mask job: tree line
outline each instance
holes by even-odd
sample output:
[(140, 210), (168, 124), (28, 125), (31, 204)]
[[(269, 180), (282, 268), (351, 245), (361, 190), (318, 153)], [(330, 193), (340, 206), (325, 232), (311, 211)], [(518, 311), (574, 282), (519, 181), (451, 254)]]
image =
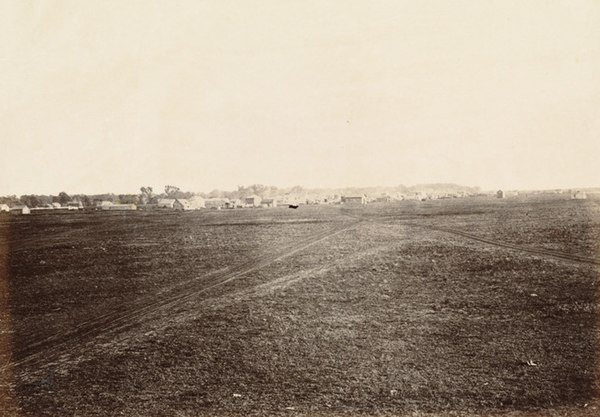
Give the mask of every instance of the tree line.
[[(16, 205), (22, 204), (32, 208), (46, 206), (53, 203), (59, 203), (63, 206), (71, 202), (81, 203), (85, 207), (93, 207), (100, 201), (109, 201), (116, 204), (132, 204), (141, 205), (157, 203), (161, 198), (188, 199), (197, 195), (206, 198), (217, 198), (240, 199), (252, 195), (263, 197), (273, 196), (281, 191), (277, 187), (258, 184), (247, 186), (238, 186), (236, 190), (230, 191), (214, 190), (207, 193), (196, 193), (185, 191), (174, 185), (165, 185), (163, 192), (155, 193), (152, 186), (142, 186), (138, 194), (116, 194), (112, 193), (94, 194), (68, 194), (62, 191), (55, 195), (31, 194), (18, 196), (14, 195), (0, 196), (0, 204)], [(302, 187), (297, 186), (285, 191), (302, 192)]]
[(357, 195), (376, 195), (400, 193), (407, 194), (416, 192), (439, 193), (453, 193), (461, 191), (471, 193), (479, 193), (481, 188), (444, 183), (422, 184), (411, 186), (400, 185), (389, 187), (354, 187), (331, 189), (308, 189), (298, 186), (287, 188), (280, 188), (270, 185), (254, 184), (247, 186), (238, 186), (235, 190), (227, 191), (215, 189), (207, 193), (202, 192), (198, 193), (183, 191), (178, 187), (173, 185), (166, 185), (161, 192), (155, 192), (152, 186), (142, 186), (138, 194), (115, 194), (111, 193), (87, 195), (83, 194), (74, 194), (70, 195), (63, 191), (55, 195), (22, 195), (18, 197), (14, 195), (0, 197), (0, 204), (23, 204), (29, 207), (40, 207), (57, 202), (64, 205), (70, 202), (79, 202), (85, 207), (92, 207), (99, 201), (109, 201), (115, 203), (143, 205), (157, 203), (160, 198), (189, 199), (196, 195), (205, 198), (216, 198), (241, 199), (253, 195), (257, 195), (262, 198), (271, 197), (282, 195), (302, 196), (306, 194)]

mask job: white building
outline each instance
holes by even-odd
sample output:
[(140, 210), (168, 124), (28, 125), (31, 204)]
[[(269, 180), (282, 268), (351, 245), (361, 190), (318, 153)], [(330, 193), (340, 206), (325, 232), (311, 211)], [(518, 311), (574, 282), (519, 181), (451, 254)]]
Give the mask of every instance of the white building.
[(342, 196), (341, 199), (341, 203), (344, 204), (358, 204), (363, 205), (367, 203), (367, 197), (364, 195), (360, 196)]
[(82, 202), (78, 201), (70, 201), (72, 202), (68, 202), (66, 206), (70, 210), (78, 210), (83, 209), (83, 205)]
[(113, 204), (111, 203), (110, 205), (102, 206), (102, 210), (115, 211), (120, 211), (124, 210), (129, 211), (137, 210), (137, 206), (134, 204)]
[(10, 207), (10, 213), (15, 214), (30, 214), (30, 208), (25, 205), (18, 205), (16, 206)]
[(173, 204), (173, 209), (181, 211), (187, 211), (192, 210), (190, 203), (187, 199), (176, 199), (174, 203)]
[(230, 203), (228, 199), (224, 198), (209, 198), (205, 200), (205, 207), (208, 209), (217, 209), (219, 210), (227, 207)]
[(202, 197), (197, 195), (192, 197), (188, 200), (191, 209), (195, 210), (205, 208), (205, 199)]
[(176, 199), (161, 198), (157, 203), (157, 207), (160, 208), (168, 208), (173, 209), (176, 201)]
[(261, 204), (264, 207), (277, 207), (277, 203), (276, 199), (272, 198), (264, 198), (266, 199), (262, 199)]
[(246, 206), (251, 207), (260, 207), (262, 199), (258, 196), (257, 195), (253, 195), (251, 196), (245, 197), (244, 202)]

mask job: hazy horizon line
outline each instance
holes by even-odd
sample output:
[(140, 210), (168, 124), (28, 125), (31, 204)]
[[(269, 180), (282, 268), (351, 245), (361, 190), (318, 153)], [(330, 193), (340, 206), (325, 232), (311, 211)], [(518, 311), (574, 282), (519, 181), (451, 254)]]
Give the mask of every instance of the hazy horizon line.
[[(247, 188), (257, 185), (268, 187), (274, 187), (280, 191), (288, 191), (293, 188), (299, 187), (308, 192), (319, 192), (355, 189), (386, 189), (403, 188), (416, 189), (436, 186), (440, 188), (448, 186), (463, 188), (477, 189), (480, 193), (494, 192), (498, 190), (525, 192), (529, 191), (574, 190), (585, 190), (600, 189), (600, 185), (596, 186), (587, 186), (579, 187), (575, 186), (565, 187), (524, 188), (493, 187), (487, 188), (476, 185), (469, 185), (447, 182), (441, 182), (437, 183), (421, 183), (409, 185), (402, 184), (394, 185), (378, 185), (360, 186), (352, 185), (335, 187), (327, 186), (305, 186), (300, 184), (289, 186), (280, 186), (269, 184), (254, 183), (240, 186)], [(49, 193), (39, 192), (17, 193), (4, 193), (0, 194), (1, 197), (32, 195), (44, 195), (53, 196), (64, 192), (70, 195), (100, 195), (104, 194), (123, 195), (136, 195), (141, 194), (139, 187), (135, 192), (127, 191), (75, 192), (62, 189), (60, 191)], [(183, 188), (178, 191), (195, 194), (208, 194), (215, 191), (226, 192), (236, 192), (237, 188), (228, 189), (224, 188), (213, 188), (209, 191), (201, 190), (188, 190)], [(152, 186), (154, 194), (164, 194), (164, 186), (156, 188)]]

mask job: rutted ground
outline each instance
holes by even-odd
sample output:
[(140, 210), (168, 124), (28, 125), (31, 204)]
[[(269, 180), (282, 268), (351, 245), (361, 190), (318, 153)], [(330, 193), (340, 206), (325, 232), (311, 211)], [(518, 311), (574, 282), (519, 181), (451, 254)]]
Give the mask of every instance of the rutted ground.
[[(447, 234), (372, 218), (304, 249), (170, 308), (153, 311), (142, 324), (119, 334), (99, 335), (94, 342), (53, 363), (18, 370), (20, 404), (30, 415), (185, 415), (300, 415), (356, 413), (394, 415), (413, 412), (486, 414), (514, 410), (539, 410), (543, 416), (555, 409), (573, 413), (592, 400), (597, 392), (597, 270), (589, 265), (580, 265), (485, 245)], [(336, 224), (353, 221), (333, 210), (306, 209), (301, 216), (320, 222), (296, 224), (284, 210), (271, 211), (287, 216), (285, 228), (253, 217), (254, 224), (235, 228), (210, 218), (194, 224), (194, 234), (207, 233), (205, 241), (174, 237), (174, 249), (151, 245), (154, 228), (140, 228), (137, 240), (129, 241), (122, 237), (116, 241), (125, 266), (161, 251), (160, 271), (174, 270), (175, 280), (210, 261), (213, 268), (223, 267), (218, 258), (185, 265), (194, 259), (185, 248), (216, 244), (215, 256), (229, 256), (230, 263), (264, 257), (291, 242), (327, 226), (327, 217)], [(152, 276), (159, 264), (148, 263), (136, 277), (142, 281), (133, 287), (155, 292), (165, 285)], [(219, 246), (223, 230), (255, 236), (259, 246)], [(180, 224), (173, 216), (170, 235), (190, 229), (189, 218)], [(54, 256), (86, 253), (55, 248)], [(121, 252), (126, 244), (136, 252)], [(584, 410), (594, 416), (593, 404)], [(237, 222), (251, 219), (229, 217)], [(32, 323), (24, 320), (21, 330)]]

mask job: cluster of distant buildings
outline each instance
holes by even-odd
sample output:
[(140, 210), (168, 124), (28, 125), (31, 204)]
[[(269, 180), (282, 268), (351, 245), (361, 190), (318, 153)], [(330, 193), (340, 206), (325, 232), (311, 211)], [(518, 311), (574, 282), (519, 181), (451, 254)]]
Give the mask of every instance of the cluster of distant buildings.
[[(587, 199), (587, 193), (583, 191), (579, 190), (570, 190), (569, 192), (572, 199), (578, 200)], [(509, 193), (499, 189), (496, 193), (496, 198), (502, 199), (508, 197)], [(563, 194), (563, 190), (555, 190), (550, 193), (553, 194)], [(515, 196), (519, 196), (519, 191), (513, 191), (509, 195)], [(533, 194), (545, 193), (547, 192), (533, 192)]]
[(31, 208), (26, 205), (22, 204), (17, 204), (9, 206), (8, 204), (0, 204), (0, 212), (4, 212), (16, 214), (28, 214), (38, 212), (42, 212), (51, 210), (54, 211), (70, 211), (83, 209), (83, 204), (80, 202), (69, 202), (64, 205), (57, 202), (46, 204), (41, 207), (33, 207)]
[[(101, 201), (95, 201), (92, 209), (100, 211), (124, 211), (147, 210), (165, 210), (186, 211), (202, 209), (218, 209), (251, 208), (267, 208), (276, 207), (282, 202), (275, 198), (262, 198), (256, 195), (252, 195), (241, 199), (215, 198), (204, 198), (200, 196), (194, 196), (188, 199), (180, 198), (161, 198), (151, 203), (141, 205), (131, 204), (123, 204), (105, 200)], [(42, 207), (29, 208), (28, 206), (21, 204), (15, 204), (10, 206), (7, 204), (0, 204), (0, 212), (4, 212), (18, 214), (29, 214), (37, 212), (82, 210), (85, 208), (81, 202), (70, 202), (63, 205), (56, 203), (47, 204)]]
[(274, 198), (262, 198), (256, 195), (252, 195), (241, 199), (217, 198), (204, 198), (200, 196), (194, 196), (188, 199), (176, 198), (162, 198), (153, 203), (149, 203), (140, 208), (147, 210), (151, 210), (156, 209), (161, 210), (168, 209), (182, 211), (205, 209), (218, 209), (252, 208), (265, 207), (277, 207), (278, 201)]
[[(167, 210), (184, 211), (207, 209), (270, 208), (281, 206), (287, 206), (295, 208), (299, 205), (326, 204), (355, 205), (363, 205), (371, 203), (388, 203), (394, 201), (410, 200), (421, 201), (482, 196), (490, 194), (470, 194), (465, 192), (447, 193), (433, 193), (416, 192), (412, 193), (392, 195), (384, 194), (377, 196), (369, 196), (365, 194), (335, 195), (307, 195), (302, 197), (292, 196), (288, 194), (277, 197), (267, 197), (263, 198), (257, 195), (253, 195), (242, 198), (204, 198), (198, 195), (188, 198), (160, 198), (150, 203), (140, 205), (115, 203), (111, 201), (95, 201), (93, 207), (84, 207), (80, 201), (73, 201), (62, 204), (56, 202), (32, 208), (22, 204), (9, 205), (0, 203), (0, 212), (19, 214), (27, 214), (50, 211), (57, 212), (67, 212), (88, 209), (103, 211)], [(495, 194), (496, 198), (505, 198), (509, 196), (519, 196), (518, 191), (505, 192), (499, 189)], [(571, 199), (587, 199), (586, 193), (578, 190), (571, 190)], [(555, 193), (564, 193), (561, 189)]]
[(178, 198), (161, 198), (154, 202), (137, 207), (133, 204), (116, 204), (106, 201), (98, 202), (97, 208), (104, 210), (134, 210), (138, 209), (149, 210), (170, 210), (183, 211), (203, 209), (214, 209), (259, 208), (271, 208), (281, 206), (297, 205), (330, 204), (366, 204), (372, 202), (389, 202), (400, 199), (385, 195), (374, 198), (369, 198), (365, 195), (356, 195), (340, 196), (336, 195), (328, 196), (305, 196), (304, 198), (292, 197), (288, 195), (277, 197), (261, 197), (257, 195), (253, 195), (241, 198), (226, 198), (222, 197), (206, 198), (199, 196), (194, 196), (188, 199)]
[(200, 196), (195, 196), (189, 199), (173, 199), (167, 198), (159, 199), (156, 204), (149, 204), (145, 206), (146, 210), (155, 208), (162, 209), (189, 210), (204, 209), (220, 209), (248, 208), (265, 207), (276, 207), (278, 202), (274, 199), (263, 199), (255, 194), (241, 199), (217, 198), (204, 198)]

